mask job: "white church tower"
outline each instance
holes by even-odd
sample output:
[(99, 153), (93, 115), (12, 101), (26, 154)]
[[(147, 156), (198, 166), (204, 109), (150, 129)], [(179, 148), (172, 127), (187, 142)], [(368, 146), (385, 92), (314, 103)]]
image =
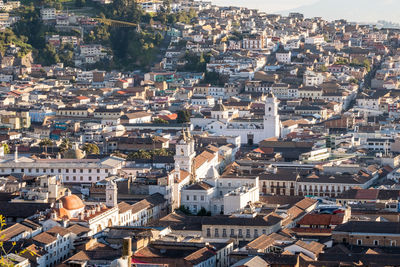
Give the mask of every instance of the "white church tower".
[(116, 207), (118, 203), (117, 200), (117, 194), (118, 190), (117, 185), (113, 180), (110, 180), (106, 185), (106, 206), (109, 207)]
[(186, 171), (190, 173), (192, 172), (192, 168), (193, 160), (196, 156), (194, 139), (191, 136), (189, 130), (185, 131), (186, 130), (182, 130), (182, 135), (179, 141), (177, 142), (176, 147), (176, 153), (174, 157), (175, 163), (175, 169), (181, 169)]
[(280, 136), (280, 128), (281, 124), (280, 122), (280, 118), (278, 114), (278, 106), (279, 102), (272, 93), (271, 93), (267, 95), (265, 102), (264, 128), (264, 136), (265, 138), (278, 137)]

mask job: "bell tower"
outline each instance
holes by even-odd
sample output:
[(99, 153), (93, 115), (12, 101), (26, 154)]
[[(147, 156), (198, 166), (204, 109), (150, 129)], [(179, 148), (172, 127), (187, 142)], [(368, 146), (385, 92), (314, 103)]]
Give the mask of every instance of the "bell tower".
[(117, 184), (112, 180), (110, 180), (106, 185), (106, 206), (109, 207), (116, 207), (118, 203), (117, 197), (118, 189)]
[(264, 139), (274, 137), (279, 137), (280, 135), (280, 119), (278, 113), (278, 108), (279, 102), (276, 98), (272, 93), (269, 93), (266, 98), (265, 103), (264, 127)]
[(195, 146), (194, 140), (191, 136), (189, 130), (182, 130), (182, 133), (179, 141), (177, 142), (176, 147), (176, 153), (174, 157), (175, 163), (175, 169), (179, 168), (180, 169), (184, 170), (190, 173), (192, 172), (192, 168), (193, 160), (194, 159), (196, 154), (195, 150)]

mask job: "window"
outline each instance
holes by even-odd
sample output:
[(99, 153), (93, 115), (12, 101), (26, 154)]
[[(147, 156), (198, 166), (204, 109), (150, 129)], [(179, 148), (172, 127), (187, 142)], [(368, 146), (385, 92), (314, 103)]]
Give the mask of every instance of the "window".
[(378, 240), (374, 240), (373, 244), (375, 245), (373, 246), (379, 246), (379, 241)]
[(76, 169), (73, 169), (73, 173), (76, 173)]
[(187, 201), (189, 201), (189, 195), (187, 195), (186, 198)]
[(80, 176), (80, 181), (83, 181), (83, 176)]
[(254, 237), (258, 237), (258, 230), (256, 229), (254, 229)]
[(69, 181), (69, 176), (66, 176), (66, 181)]
[(204, 197), (205, 196), (201, 195), (201, 201), (204, 201)]
[(64, 170), (67, 172), (65, 173), (69, 173), (69, 169)]
[(390, 246), (396, 246), (396, 241), (395, 240), (391, 240), (390, 242)]
[(215, 237), (219, 237), (219, 229), (215, 229), (215, 234), (214, 235)]
[(223, 230), (222, 237), (227, 237), (227, 233), (225, 227)]
[(52, 172), (50, 173), (54, 173), (54, 169), (49, 170)]
[(76, 181), (76, 176), (73, 176), (73, 181)]
[(24, 168), (21, 168), (21, 172), (23, 173), (24, 172)]
[(211, 236), (210, 232), (210, 228), (207, 228), (207, 237), (210, 237)]
[(262, 232), (265, 236), (266, 233), (266, 229), (263, 229)]
[(236, 230), (232, 229), (230, 231), (230, 235), (232, 238), (235, 234), (235, 231)]
[(83, 173), (83, 169), (80, 169), (80, 173)]
[(250, 229), (246, 229), (246, 237), (250, 237)]
[(238, 236), (241, 237), (243, 236), (242, 229), (239, 229), (238, 232)]
[(97, 169), (97, 173), (100, 173), (100, 169)]
[(193, 197), (194, 202), (195, 201), (197, 201), (197, 196), (195, 194)]
[(362, 240), (361, 239), (357, 239), (357, 245), (362, 245)]

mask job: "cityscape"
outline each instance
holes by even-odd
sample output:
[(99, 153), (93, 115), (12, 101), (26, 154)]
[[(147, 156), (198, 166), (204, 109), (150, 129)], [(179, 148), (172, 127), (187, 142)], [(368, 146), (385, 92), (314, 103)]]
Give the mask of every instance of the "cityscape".
[(354, 7), (355, 3), (307, 1), (301, 4), (290, 1), (275, 2), (270, 6), (252, 1), (143, 0), (0, 0), (0, 266), (41, 267), (305, 267), (400, 266), (400, 22), (394, 12), (399, 3), (389, 0), (374, 3), (368, 0), (359, 12)]

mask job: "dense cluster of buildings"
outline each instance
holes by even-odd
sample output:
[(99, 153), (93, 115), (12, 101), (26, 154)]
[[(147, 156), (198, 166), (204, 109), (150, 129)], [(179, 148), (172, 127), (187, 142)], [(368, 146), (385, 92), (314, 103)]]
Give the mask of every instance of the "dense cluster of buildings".
[[(0, 241), (9, 253), (5, 258), (17, 266), (155, 266), (233, 267), (238, 266), (398, 266), (400, 255), (400, 31), (348, 22), (344, 20), (328, 21), (321, 18), (306, 18), (298, 13), (282, 16), (239, 7), (219, 7), (207, 2), (171, 1), (171, 12), (193, 9), (199, 15), (188, 24), (177, 22), (166, 30), (170, 42), (159, 63), (146, 73), (79, 69), (82, 64), (95, 62), (109, 55), (101, 45), (85, 45), (78, 36), (50, 35), (46, 40), (55, 46), (70, 44), (76, 47), (75, 67), (66, 67), (62, 64), (44, 66), (15, 61), (19, 48), (11, 45), (0, 58), (0, 214), (4, 216), (6, 224), (0, 233)], [(99, 24), (94, 20), (61, 13), (54, 8), (42, 8), (41, 19), (58, 27), (80, 27)], [(158, 12), (165, 3), (147, 0), (138, 2), (146, 12)], [(205, 64), (203, 71), (187, 71), (194, 58)], [(6, 11), (17, 6), (17, 2), (9, 1), (0, 8)], [(107, 5), (111, 1), (97, 1)]]

